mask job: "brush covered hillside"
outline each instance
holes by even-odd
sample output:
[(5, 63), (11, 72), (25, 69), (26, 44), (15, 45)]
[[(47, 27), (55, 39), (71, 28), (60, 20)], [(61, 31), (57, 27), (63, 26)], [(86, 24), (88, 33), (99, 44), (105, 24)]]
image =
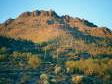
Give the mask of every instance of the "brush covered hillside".
[(11, 19), (11, 18), (5, 21), (4, 23), (0, 24), (0, 84), (112, 84), (112, 31), (105, 27), (99, 27), (96, 25), (84, 19), (76, 18), (71, 17), (67, 15), (61, 16), (57, 15), (55, 11), (49, 10), (51, 11), (37, 10), (36, 11), (30, 12), (25, 12), (20, 15), (15, 19)]

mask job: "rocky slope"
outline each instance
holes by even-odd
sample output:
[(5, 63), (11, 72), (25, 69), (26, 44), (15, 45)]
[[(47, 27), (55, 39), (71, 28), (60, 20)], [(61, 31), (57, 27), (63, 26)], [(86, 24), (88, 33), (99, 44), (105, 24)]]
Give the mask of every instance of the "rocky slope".
[[(55, 12), (56, 11), (49, 10), (51, 11), (37, 10), (36, 11), (30, 12), (25, 12), (20, 15), (15, 19), (9, 19), (2, 24), (0, 26), (0, 35), (3, 36), (10, 37), (16, 39), (18, 39), (31, 40), (31, 41), (36, 43), (49, 42), (53, 43), (53, 45), (57, 51), (58, 50), (59, 50), (59, 54), (64, 54), (62, 53), (67, 52), (68, 54), (68, 50), (71, 49), (75, 50), (78, 52), (86, 52), (92, 55), (105, 54), (112, 54), (111, 49), (112, 51), (112, 31), (105, 27), (100, 27), (100, 28), (92, 23), (84, 19), (76, 18), (71, 17), (67, 15), (62, 16), (58, 16)], [(52, 44), (51, 44), (47, 47), (52, 46)], [(77, 52), (72, 52), (75, 53)]]

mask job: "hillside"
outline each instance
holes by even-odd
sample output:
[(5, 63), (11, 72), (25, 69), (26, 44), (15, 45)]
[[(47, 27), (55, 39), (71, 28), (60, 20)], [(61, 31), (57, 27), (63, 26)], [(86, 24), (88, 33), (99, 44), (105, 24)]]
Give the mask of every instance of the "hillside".
[[(93, 55), (100, 54), (112, 54), (111, 50), (112, 42), (112, 31), (107, 28), (102, 27), (102, 28), (97, 27), (97, 26), (90, 22), (86, 20), (78, 18), (73, 18), (69, 16), (65, 15), (66, 16), (59, 16), (53, 11), (52, 10), (48, 11), (40, 10), (41, 11), (38, 10), (31, 12), (25, 12), (23, 13), (15, 19), (9, 19), (0, 26), (0, 35), (3, 36), (10, 37), (16, 39), (30, 40), (31, 41), (37, 43), (48, 42), (53, 41), (51, 42), (56, 42), (59, 44), (55, 47), (57, 47), (63, 51), (67, 48), (67, 49), (70, 48), (77, 50), (75, 51), (87, 52)], [(63, 46), (63, 50), (62, 48)]]
[[(17, 83), (18, 84), (36, 84), (35, 81), (38, 82), (39, 78), (39, 76), (43, 73), (48, 75), (49, 79), (55, 79), (57, 81), (53, 82), (49, 80), (50, 84), (73, 84), (74, 80), (76, 84), (77, 80), (78, 80), (76, 76), (84, 78), (84, 84), (87, 84), (89, 82), (92, 84), (97, 84), (96, 81), (99, 84), (103, 84), (101, 83), (106, 82), (112, 83), (111, 79), (112, 77), (111, 71), (112, 67), (110, 66), (112, 63), (112, 31), (105, 27), (99, 27), (96, 25), (84, 19), (76, 18), (67, 15), (61, 16), (55, 13), (57, 12), (50, 10), (51, 11), (38, 10), (31, 12), (25, 12), (18, 16), (17, 18), (13, 19), (9, 19), (4, 22), (5, 23), (0, 24), (0, 66), (1, 68), (0, 73), (2, 73), (2, 75), (0, 79), (0, 83), (13, 84)], [(7, 78), (6, 73), (8, 71), (16, 74), (14, 75), (7, 73), (9, 75)], [(4, 80), (8, 80), (5, 83)], [(82, 65), (85, 64), (85, 66)], [(16, 79), (13, 78), (16, 77)], [(1, 69), (3, 68), (4, 70)], [(29, 75), (27, 74), (30, 73)], [(10, 78), (13, 77), (12, 79)], [(79, 82), (82, 80), (78, 81)]]

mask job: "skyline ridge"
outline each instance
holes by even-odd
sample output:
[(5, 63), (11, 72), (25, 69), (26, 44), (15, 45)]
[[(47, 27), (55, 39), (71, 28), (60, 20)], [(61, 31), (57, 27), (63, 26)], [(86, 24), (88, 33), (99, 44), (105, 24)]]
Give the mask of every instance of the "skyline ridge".
[(56, 11), (59, 15), (63, 15), (65, 14), (69, 15), (73, 17), (77, 17), (84, 18), (100, 26), (105, 26), (112, 30), (112, 24), (111, 22), (112, 18), (111, 14), (112, 16), (111, 8), (112, 10), (112, 1), (108, 0), (110, 1), (98, 0), (99, 1), (95, 0), (90, 2), (89, 0), (85, 0), (82, 4), (81, 2), (83, 1), (79, 0), (74, 0), (76, 1), (72, 0), (71, 1), (63, 0), (53, 0), (55, 1), (49, 0), (30, 0), (23, 2), (23, 0), (18, 0), (20, 1), (16, 0), (9, 1), (3, 0), (5, 1), (1, 1), (0, 6), (0, 12), (1, 10), (0, 17), (0, 23), (4, 22), (7, 19), (11, 17), (11, 18), (15, 18), (21, 13), (25, 11), (28, 11), (32, 10), (37, 9), (41, 10), (39, 9), (45, 10), (52, 9)]
[(35, 9), (37, 10), (33, 10), (25, 11), (21, 13), (14, 18), (11, 17), (7, 19), (1, 23), (0, 24), (3, 24), (7, 21), (11, 19), (15, 19), (14, 20), (23, 14), (29, 12), (27, 13), (39, 12), (37, 11), (43, 12), (41, 11), (48, 12), (53, 12), (59, 17), (67, 16), (74, 19), (78, 19), (82, 20), (87, 21), (90, 23), (91, 23), (95, 25), (99, 28), (103, 28), (102, 27), (110, 29), (112, 32), (112, 29), (106, 26), (102, 26), (104, 25), (100, 26), (98, 25), (93, 22), (88, 20), (88, 19), (75, 16), (76, 17), (66, 14), (62, 14), (60, 15), (57, 13), (58, 12), (52, 9), (45, 10), (43, 9)]

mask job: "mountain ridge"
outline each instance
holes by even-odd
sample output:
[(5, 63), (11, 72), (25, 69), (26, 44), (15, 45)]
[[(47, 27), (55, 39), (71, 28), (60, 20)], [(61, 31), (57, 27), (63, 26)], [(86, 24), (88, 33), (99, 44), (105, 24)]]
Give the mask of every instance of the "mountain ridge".
[[(57, 15), (56, 12), (51, 10), (49, 11), (39, 10), (41, 11), (37, 10), (36, 11), (30, 12), (24, 12), (21, 14), (15, 19), (10, 19), (6, 20), (3, 24), (2, 23), (0, 27), (1, 31), (3, 26), (3, 28), (6, 27), (11, 27), (12, 24), (12, 26), (17, 25), (17, 26), (22, 25), (29, 25), (30, 23), (30, 26), (38, 26), (40, 25), (41, 28), (41, 25), (50, 26), (55, 28), (56, 27), (62, 27), (62, 26), (66, 28), (67, 27), (71, 27), (76, 28), (80, 31), (84, 33), (89, 34), (95, 36), (95, 35), (100, 37), (104, 36), (102, 37), (112, 37), (112, 31), (105, 27), (101, 27), (101, 28), (96, 25), (95, 25), (92, 23), (84, 19), (76, 18), (78, 17), (74, 18), (67, 15), (63, 16), (61, 16)], [(14, 28), (13, 26), (12, 28)], [(33, 28), (35, 27), (31, 27)]]
[[(112, 31), (107, 28), (104, 27), (100, 28), (95, 25), (92, 23), (86, 20), (78, 18), (74, 18), (67, 15), (63, 16), (61, 16), (57, 15), (55, 11), (49, 10), (51, 11), (37, 10), (36, 11), (30, 12), (25, 12), (20, 15), (15, 19), (8, 19), (5, 23), (1, 24), (0, 29), (0, 36), (5, 36), (11, 38), (18, 39), (29, 40), (35, 43), (50, 42), (58, 42), (58, 44), (56, 47), (58, 46), (60, 51), (60, 49), (63, 45), (64, 46), (62, 53), (64, 52), (67, 47), (65, 47), (65, 46), (69, 45), (68, 48), (77, 48), (79, 52), (80, 51), (87, 51), (92, 54), (95, 55), (96, 55), (95, 53), (99, 54), (104, 53), (110, 53), (110, 49), (109, 46), (111, 46), (112, 40), (111, 41), (112, 35)], [(107, 49), (107, 51), (106, 51), (102, 49), (106, 47), (108, 47)], [(101, 49), (100, 49), (96, 47), (100, 45), (101, 47)], [(90, 49), (87, 47), (89, 47), (93, 50), (88, 50)]]

